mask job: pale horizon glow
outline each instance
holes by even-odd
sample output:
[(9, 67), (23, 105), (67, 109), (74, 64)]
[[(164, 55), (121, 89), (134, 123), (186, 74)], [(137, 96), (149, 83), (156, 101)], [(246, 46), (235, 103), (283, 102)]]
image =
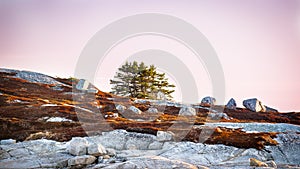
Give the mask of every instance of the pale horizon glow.
[[(99, 30), (110, 23), (124, 17), (144, 13), (160, 13), (175, 16), (192, 24), (207, 37), (217, 53), (223, 68), (226, 85), (226, 101), (233, 98), (238, 102), (238, 106), (242, 106), (242, 100), (249, 98), (257, 98), (267, 105), (282, 111), (300, 111), (300, 65), (300, 0), (294, 0), (248, 0), (206, 1), (192, 0), (187, 2), (170, 0), (163, 1), (129, 0), (125, 1), (117, 0), (82, 1), (78, 0), (73, 1), (49, 0), (42, 1), (34, 0), (23, 1), (9, 0), (1, 0), (0, 5), (0, 55), (1, 59), (0, 68), (6, 68), (28, 70), (42, 73), (53, 76), (68, 77), (73, 76), (76, 64), (82, 50), (89, 40)], [(117, 67), (124, 62), (131, 55), (141, 50), (150, 49), (161, 49), (169, 52), (181, 59), (184, 63), (188, 65), (196, 80), (198, 89), (199, 101), (204, 97), (211, 94), (211, 86), (209, 78), (201, 64), (192, 60), (193, 56), (189, 55), (189, 51), (170, 39), (145, 36), (126, 40), (109, 53), (106, 63), (98, 68), (99, 73), (95, 79), (96, 84), (102, 91), (109, 91), (108, 79), (112, 78)], [(180, 101), (180, 91), (176, 97)]]

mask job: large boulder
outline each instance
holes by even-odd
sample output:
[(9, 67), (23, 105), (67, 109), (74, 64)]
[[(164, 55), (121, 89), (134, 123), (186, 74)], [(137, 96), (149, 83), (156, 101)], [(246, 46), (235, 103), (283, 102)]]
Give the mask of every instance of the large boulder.
[(85, 155), (87, 153), (88, 141), (84, 138), (79, 137), (75, 137), (69, 142), (68, 151), (70, 154), (79, 156), (80, 155)]
[(236, 109), (237, 104), (236, 103), (235, 99), (231, 98), (226, 105), (226, 108), (231, 109)]
[(186, 116), (196, 116), (196, 110), (193, 108), (189, 106), (185, 106), (181, 108), (179, 112), (179, 115)]
[(161, 131), (158, 131), (156, 137), (157, 140), (161, 142), (167, 141), (171, 141), (173, 139), (173, 135), (175, 135), (171, 132)]
[(201, 106), (211, 106), (215, 105), (216, 101), (216, 99), (212, 97), (208, 96), (206, 97), (204, 97), (201, 101)]
[(261, 100), (260, 102), (257, 98), (251, 98), (253, 99), (248, 99), (243, 101), (243, 105), (248, 109), (254, 112), (266, 112), (266, 107), (262, 104)]

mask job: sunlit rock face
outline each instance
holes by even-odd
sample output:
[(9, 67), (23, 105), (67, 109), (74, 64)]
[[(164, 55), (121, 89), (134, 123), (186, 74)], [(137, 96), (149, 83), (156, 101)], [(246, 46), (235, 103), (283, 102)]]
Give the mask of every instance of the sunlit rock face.
[(264, 112), (266, 111), (266, 107), (262, 104), (262, 102), (255, 98), (251, 99), (248, 99), (243, 101), (243, 105), (248, 109), (254, 112)]

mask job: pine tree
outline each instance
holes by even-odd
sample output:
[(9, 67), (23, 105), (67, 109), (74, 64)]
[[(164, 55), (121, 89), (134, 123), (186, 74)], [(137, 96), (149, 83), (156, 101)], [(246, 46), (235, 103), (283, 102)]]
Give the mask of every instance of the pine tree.
[[(171, 94), (175, 91), (170, 89), (175, 87), (175, 85), (170, 84), (165, 76), (165, 73), (161, 73), (157, 72), (156, 67), (152, 65), (148, 67), (142, 61), (139, 65), (135, 60), (132, 64), (127, 62), (119, 68), (114, 78), (114, 80), (110, 80), (110, 84), (112, 85), (112, 93), (118, 95), (138, 98), (157, 99), (159, 94), (163, 94), (168, 99), (172, 98)], [(161, 99), (161, 96), (158, 97)]]

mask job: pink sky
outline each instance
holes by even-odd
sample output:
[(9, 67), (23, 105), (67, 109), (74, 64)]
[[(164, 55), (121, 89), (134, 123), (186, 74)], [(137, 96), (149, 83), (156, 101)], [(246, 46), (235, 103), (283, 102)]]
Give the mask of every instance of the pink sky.
[[(88, 41), (95, 33), (108, 24), (126, 16), (144, 13), (159, 13), (171, 15), (180, 18), (193, 25), (208, 38), (217, 53), (223, 68), (226, 84), (226, 99), (235, 98), (240, 106), (243, 99), (257, 97), (267, 105), (277, 108), (282, 111), (300, 111), (300, 105), (300, 21), (300, 6), (298, 0), (228, 0), (198, 1), (200, 0), (180, 1), (169, 0), (163, 1), (130, 0), (122, 1), (107, 0), (93, 1), (68, 1), (54, 0), (48, 1), (30, 0), (26, 1), (2, 0), (0, 4), (0, 58), (1, 56), (0, 67), (30, 70), (40, 72), (54, 76), (61, 76), (66, 77), (73, 76), (77, 60), (82, 50)], [(126, 43), (127, 49), (123, 45), (116, 49), (115, 53), (126, 53), (125, 59), (131, 54), (129, 48), (138, 43), (136, 38)], [(198, 85), (205, 84), (203, 88), (198, 91), (201, 98), (209, 94), (209, 81), (197, 79)], [(114, 72), (116, 67), (107, 68), (105, 73), (100, 75), (102, 79), (109, 79)], [(103, 91), (109, 91), (108, 82), (102, 81), (98, 85)], [(140, 40), (142, 50), (148, 44), (150, 48), (156, 45), (144, 43), (142, 41), (152, 41), (146, 37)], [(124, 61), (124, 56), (120, 56), (120, 63)], [(187, 57), (181, 56), (189, 65)], [(200, 65), (191, 65), (195, 67)]]

